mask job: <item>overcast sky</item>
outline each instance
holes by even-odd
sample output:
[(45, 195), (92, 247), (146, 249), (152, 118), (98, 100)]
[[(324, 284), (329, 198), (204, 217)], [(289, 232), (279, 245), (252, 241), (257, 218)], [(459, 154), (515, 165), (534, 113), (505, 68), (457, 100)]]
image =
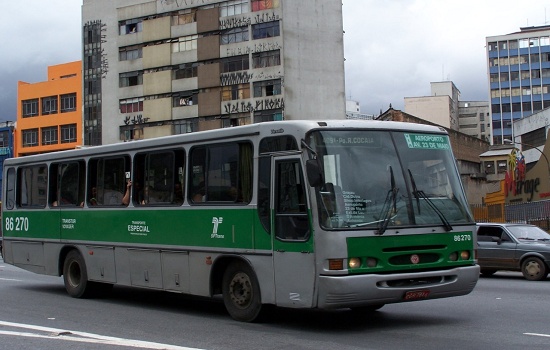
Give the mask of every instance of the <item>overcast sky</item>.
[[(346, 95), (348, 99), (360, 101), (362, 113), (375, 114), (388, 109), (390, 102), (395, 109), (403, 109), (405, 97), (430, 96), (430, 82), (452, 80), (461, 92), (461, 100), (488, 100), (485, 45), (485, 37), (518, 32), (520, 27), (544, 25), (550, 18), (550, 1), (472, 0), (453, 1), (429, 0), (343, 0), (343, 9), (346, 81)], [(16, 120), (17, 81), (39, 82), (47, 80), (47, 66), (81, 60), (81, 0), (26, 0), (22, 2), (3, 1), (0, 33), (0, 121)]]

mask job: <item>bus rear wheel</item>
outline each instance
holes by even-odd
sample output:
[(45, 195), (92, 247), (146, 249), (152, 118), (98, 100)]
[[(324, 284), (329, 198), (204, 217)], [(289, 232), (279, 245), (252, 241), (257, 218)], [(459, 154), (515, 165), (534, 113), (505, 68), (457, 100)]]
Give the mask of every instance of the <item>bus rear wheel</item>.
[(71, 297), (78, 298), (86, 298), (90, 293), (91, 286), (88, 279), (86, 267), (84, 260), (79, 252), (75, 250), (71, 250), (67, 255), (64, 262), (63, 273), (64, 284), (67, 292)]
[(222, 289), (224, 304), (231, 317), (236, 320), (246, 322), (252, 322), (258, 320), (262, 307), (259, 284), (256, 275), (250, 266), (243, 262), (232, 262), (224, 273), (222, 283)]

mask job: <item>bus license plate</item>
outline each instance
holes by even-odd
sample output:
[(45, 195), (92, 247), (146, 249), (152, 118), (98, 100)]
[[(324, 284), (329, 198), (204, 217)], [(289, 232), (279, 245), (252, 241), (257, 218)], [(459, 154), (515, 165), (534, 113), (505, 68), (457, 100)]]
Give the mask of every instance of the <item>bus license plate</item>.
[(429, 297), (430, 291), (428, 290), (421, 290), (417, 291), (408, 291), (405, 293), (404, 300), (408, 301), (411, 300), (425, 299)]

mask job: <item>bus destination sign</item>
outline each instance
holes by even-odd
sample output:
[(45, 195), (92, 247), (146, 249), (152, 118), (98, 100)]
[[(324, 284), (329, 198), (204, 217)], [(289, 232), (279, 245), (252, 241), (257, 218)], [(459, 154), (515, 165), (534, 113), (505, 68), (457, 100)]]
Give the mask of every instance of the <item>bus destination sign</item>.
[(404, 134), (407, 144), (409, 148), (422, 149), (447, 150), (451, 149), (448, 138), (445, 136), (440, 135), (418, 134)]

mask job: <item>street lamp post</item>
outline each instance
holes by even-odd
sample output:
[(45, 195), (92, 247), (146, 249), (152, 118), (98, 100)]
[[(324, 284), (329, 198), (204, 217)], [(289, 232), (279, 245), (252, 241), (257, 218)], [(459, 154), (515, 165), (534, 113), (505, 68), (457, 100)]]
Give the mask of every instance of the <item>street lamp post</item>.
[(503, 141), (504, 143), (513, 144), (518, 144), (530, 147), (533, 149), (537, 150), (544, 158), (547, 164), (548, 176), (550, 179), (550, 162), (547, 156), (538, 148), (533, 145), (527, 143), (514, 141), (508, 139), (504, 139)]

